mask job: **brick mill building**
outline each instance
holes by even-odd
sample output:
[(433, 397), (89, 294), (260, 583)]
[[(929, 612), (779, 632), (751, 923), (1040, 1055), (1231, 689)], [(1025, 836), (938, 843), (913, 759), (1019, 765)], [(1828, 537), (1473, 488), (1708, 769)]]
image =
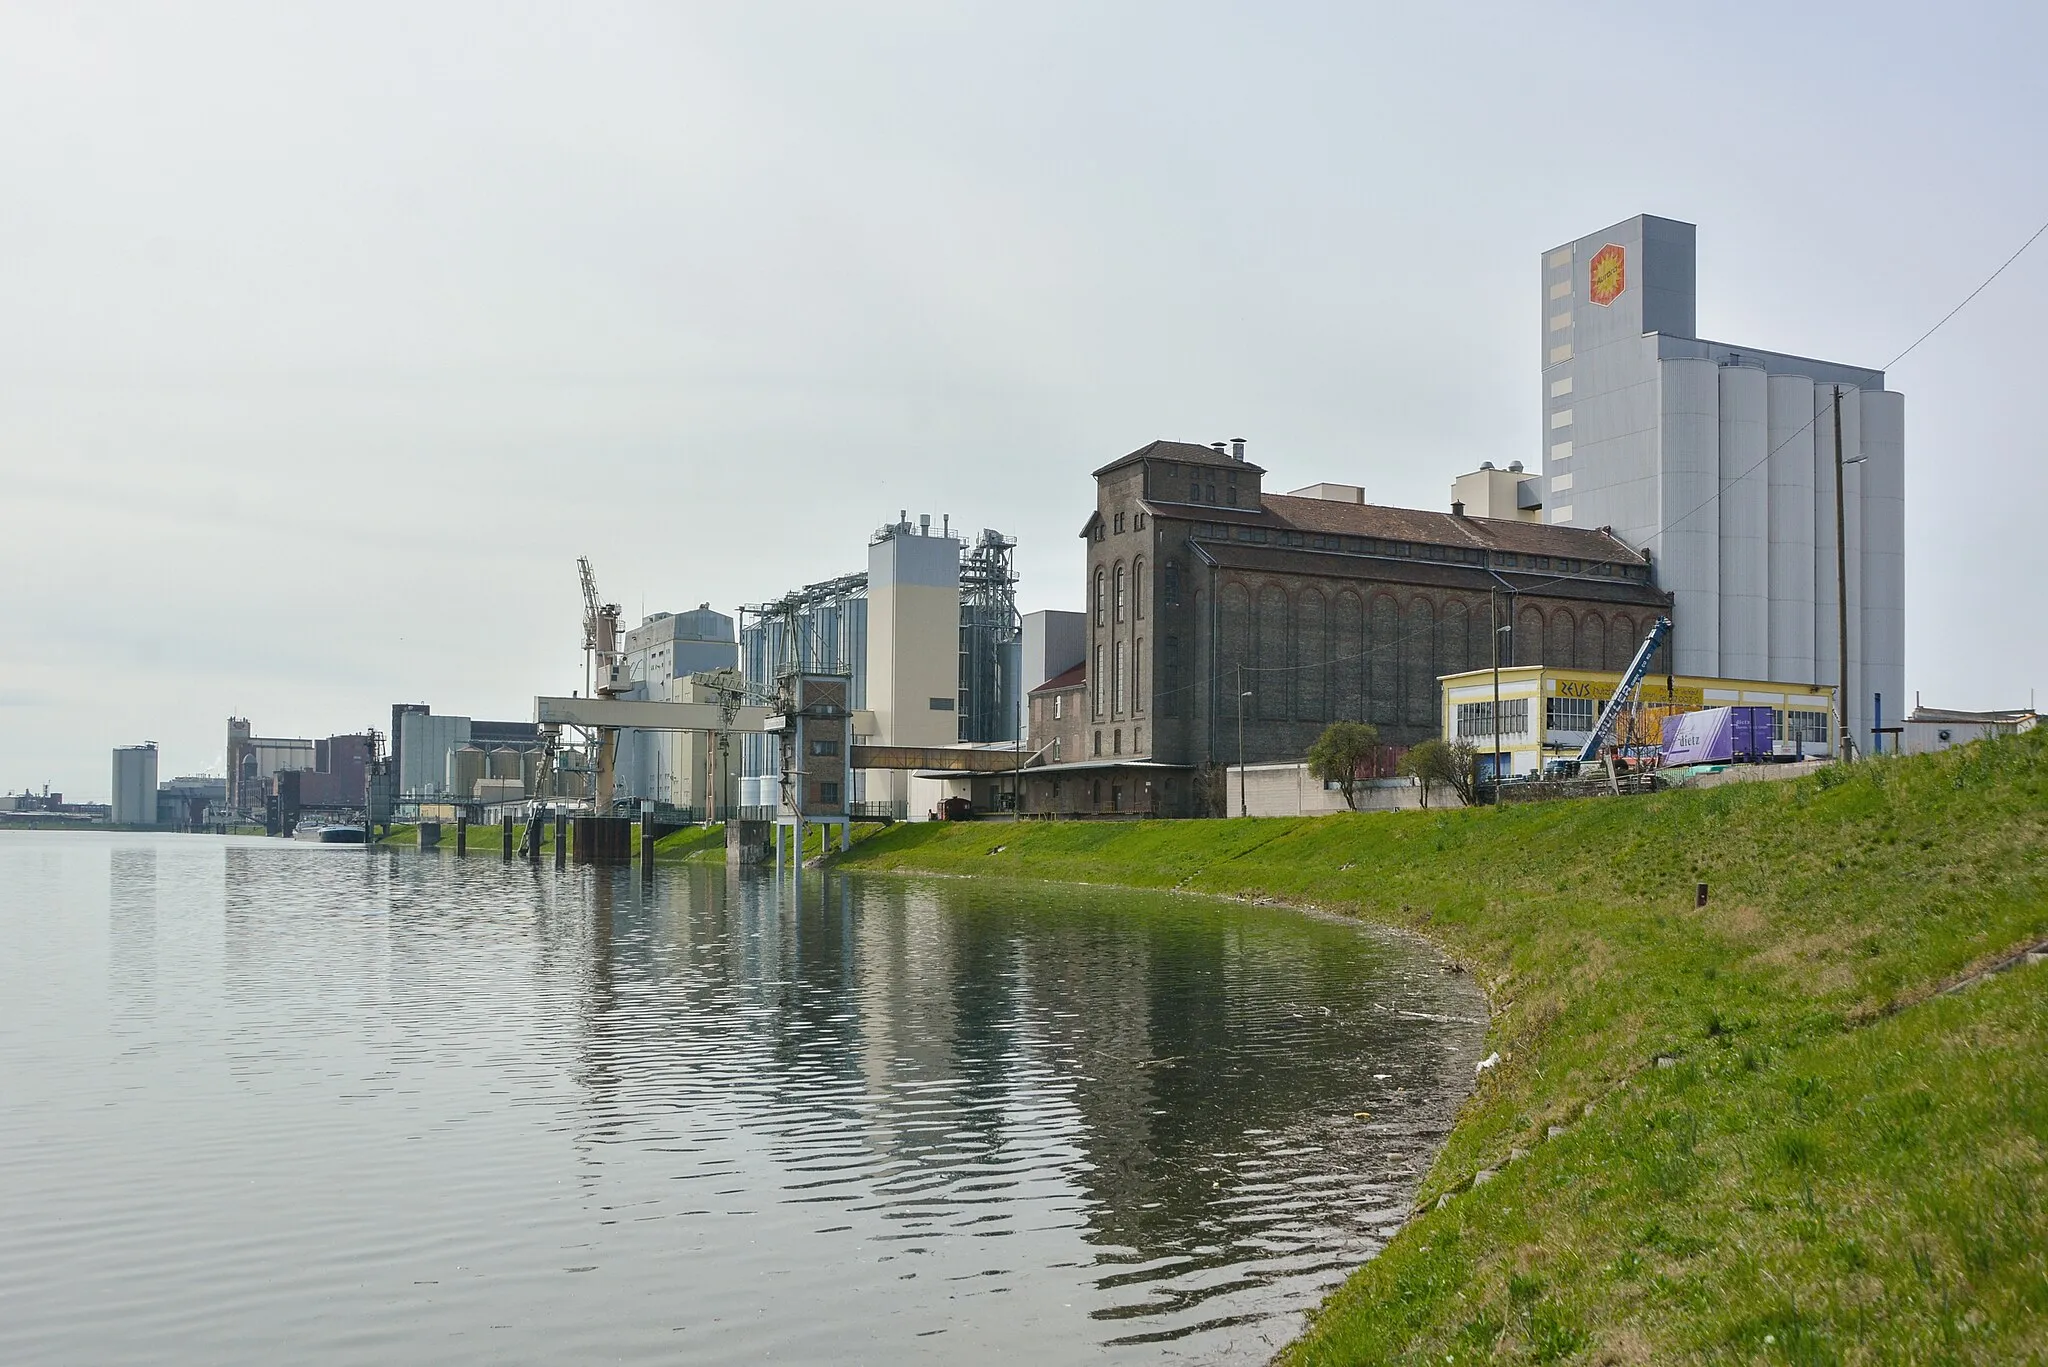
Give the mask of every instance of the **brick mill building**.
[(1501, 663), (1588, 669), (1624, 668), (1652, 620), (1672, 610), (1645, 556), (1607, 532), (1526, 521), (1376, 506), (1350, 486), (1320, 485), (1285, 495), (1264, 492), (1262, 468), (1245, 460), (1242, 442), (1213, 446), (1157, 441), (1095, 471), (1098, 504), (1085, 526), (1087, 654), (1082, 667), (1035, 689), (1030, 698), (1031, 749), (1044, 752), (1027, 780), (1027, 811), (1203, 815), (1214, 806), (1215, 774), (1238, 760), (1241, 707), (1244, 761), (1299, 760), (1328, 723), (1343, 718), (1371, 722), (1390, 746), (1408, 746), (1438, 732), (1437, 677), (1491, 664), (1490, 630), (1503, 625)]

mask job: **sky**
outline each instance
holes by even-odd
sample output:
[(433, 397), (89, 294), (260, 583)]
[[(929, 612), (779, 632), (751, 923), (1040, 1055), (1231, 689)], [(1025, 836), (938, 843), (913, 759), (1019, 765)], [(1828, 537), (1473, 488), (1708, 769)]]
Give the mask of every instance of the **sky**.
[[(1357, 4), (52, 4), (3, 0), (0, 29), (0, 784), (105, 800), (112, 746), (157, 740), (162, 775), (218, 769), (230, 714), (271, 736), (386, 729), (393, 701), (510, 720), (582, 682), (578, 555), (629, 618), (708, 602), (724, 611), (862, 566), (870, 533), (903, 509), (1016, 536), (1022, 608), (1079, 607), (1090, 470), (1153, 439), (1245, 439), (1272, 487), (1359, 482), (1374, 502), (1445, 508), (1451, 478), (1485, 460), (1539, 462), (1540, 252), (1641, 211), (1698, 223), (1701, 335), (1761, 348), (1883, 366), (1978, 285), (2048, 218), (2048, 124), (2036, 64), (2048, 27), (2042, 5), (1372, 6)], [(2048, 300), (2048, 238), (1888, 374), (1907, 399), (1908, 688), (1940, 706), (2015, 706), (2048, 683), (2041, 327)]]

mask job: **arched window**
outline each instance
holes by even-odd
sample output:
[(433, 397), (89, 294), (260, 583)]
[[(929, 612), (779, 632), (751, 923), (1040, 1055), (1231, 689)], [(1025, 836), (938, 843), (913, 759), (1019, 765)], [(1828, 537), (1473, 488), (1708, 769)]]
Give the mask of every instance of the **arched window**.
[(1120, 562), (1115, 566), (1114, 603), (1116, 622), (1121, 623), (1126, 620), (1126, 567)]
[(1106, 572), (1099, 566), (1095, 574), (1094, 589), (1094, 611), (1095, 625), (1099, 627), (1106, 624)]
[(1140, 557), (1134, 560), (1132, 570), (1132, 585), (1134, 596), (1133, 614), (1135, 619), (1143, 620), (1147, 590), (1145, 578), (1145, 560)]
[[(1099, 719), (1103, 712), (1104, 665), (1104, 648), (1099, 642), (1094, 648), (1094, 667), (1089, 680), (1092, 709), (1093, 715)], [(1097, 743), (1099, 751), (1099, 732)]]
[(1144, 659), (1144, 640), (1141, 636), (1134, 642), (1130, 670), (1130, 695), (1131, 710), (1134, 715), (1143, 713), (1145, 697), (1142, 679), (1142, 674)]

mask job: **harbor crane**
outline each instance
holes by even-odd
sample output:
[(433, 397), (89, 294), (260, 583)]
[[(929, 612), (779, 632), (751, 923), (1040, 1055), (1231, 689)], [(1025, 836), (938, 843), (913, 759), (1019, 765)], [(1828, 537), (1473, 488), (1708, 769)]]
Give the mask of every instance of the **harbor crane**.
[[(586, 654), (587, 695), (609, 701), (628, 689), (620, 643), (621, 606), (601, 601), (590, 558), (580, 556), (577, 561), (584, 604), (583, 643)], [(607, 810), (612, 799), (618, 740), (618, 727), (600, 726), (593, 728), (593, 808), (601, 813)]]

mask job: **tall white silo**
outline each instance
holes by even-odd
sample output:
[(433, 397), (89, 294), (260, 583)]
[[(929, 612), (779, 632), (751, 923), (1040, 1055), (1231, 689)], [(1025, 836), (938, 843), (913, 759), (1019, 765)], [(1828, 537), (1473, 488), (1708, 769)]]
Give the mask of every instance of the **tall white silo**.
[(1883, 694), (1884, 725), (1896, 725), (1905, 712), (1904, 639), (1905, 591), (1904, 395), (1894, 391), (1864, 391), (1860, 396), (1862, 450), (1866, 458), (1862, 471), (1861, 553), (1863, 673), (1863, 690)]
[(1773, 375), (1768, 380), (1769, 518), (1768, 569), (1769, 583), (1768, 680), (1811, 684), (1814, 680), (1816, 609), (1814, 383), (1802, 375)]
[(1762, 679), (1769, 671), (1769, 560), (1768, 375), (1760, 366), (1726, 366), (1719, 371), (1719, 497), (1718, 508), (1719, 666), (1714, 672), (1727, 678)]
[(1719, 667), (1719, 419), (1720, 367), (1710, 359), (1681, 358), (1662, 361), (1660, 372), (1662, 450), (1658, 496), (1660, 504), (1657, 575), (1660, 585), (1674, 595), (1674, 667), (1677, 673), (1714, 675)]

